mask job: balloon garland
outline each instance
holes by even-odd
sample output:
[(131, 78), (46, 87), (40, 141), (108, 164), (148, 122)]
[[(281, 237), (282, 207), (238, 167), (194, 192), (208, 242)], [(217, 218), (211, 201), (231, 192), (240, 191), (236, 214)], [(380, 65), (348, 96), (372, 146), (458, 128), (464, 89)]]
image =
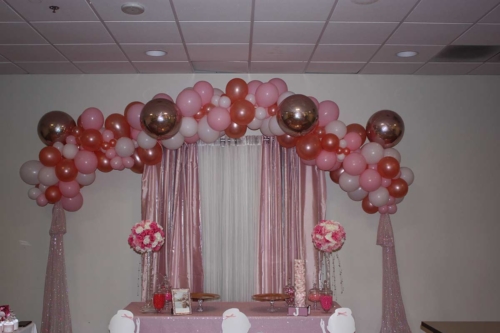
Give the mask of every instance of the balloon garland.
[(205, 81), (199, 81), (191, 88), (184, 89), (174, 101), (168, 94), (157, 94), (149, 103), (133, 102), (125, 107), (124, 114), (113, 113), (105, 119), (100, 109), (92, 107), (84, 110), (76, 122), (71, 116), (61, 111), (51, 111), (41, 117), (37, 129), (39, 138), (47, 146), (41, 149), (38, 160), (27, 161), (20, 167), (20, 176), (25, 183), (35, 186), (28, 190), (28, 197), (42, 207), (60, 201), (66, 211), (77, 211), (83, 206), (83, 198), (80, 189), (93, 183), (97, 169), (104, 173), (127, 168), (138, 174), (142, 173), (145, 165), (154, 165), (160, 163), (162, 156), (162, 145), (168, 149), (177, 149), (185, 143), (190, 144), (201, 140), (207, 143), (214, 142), (223, 135), (236, 139), (245, 135), (247, 128), (261, 131), (264, 136), (276, 136), (281, 147), (294, 148), (303, 162), (330, 173), (330, 178), (344, 190), (352, 200), (360, 201), (364, 211), (370, 214), (379, 213), (395, 214), (398, 205), (406, 195), (414, 177), (410, 168), (400, 166), (401, 156), (394, 147), (402, 139), (404, 132), (404, 122), (398, 114), (389, 110), (378, 111), (370, 117), (365, 128), (359, 124), (346, 125), (339, 119), (339, 108), (335, 102), (328, 100), (319, 102), (316, 98), (290, 92), (283, 79), (275, 78), (265, 83), (255, 80), (248, 83), (241, 79), (236, 78), (229, 81), (224, 92)]

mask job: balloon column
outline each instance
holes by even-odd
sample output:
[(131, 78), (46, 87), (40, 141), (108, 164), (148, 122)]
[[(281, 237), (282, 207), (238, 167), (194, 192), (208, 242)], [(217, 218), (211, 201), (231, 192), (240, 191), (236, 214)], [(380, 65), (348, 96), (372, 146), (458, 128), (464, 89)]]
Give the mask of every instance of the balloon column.
[[(245, 135), (247, 129), (260, 130), (264, 136), (275, 136), (282, 147), (295, 148), (298, 155), (305, 164), (330, 172), (330, 176), (353, 200), (361, 202), (366, 213), (395, 213), (413, 180), (411, 169), (399, 166), (401, 158), (398, 151), (392, 147), (400, 141), (404, 133), (404, 122), (395, 112), (386, 110), (377, 112), (369, 119), (366, 128), (358, 124), (345, 125), (339, 118), (339, 108), (335, 102), (328, 100), (319, 102), (316, 98), (290, 92), (284, 80), (276, 78), (264, 83), (257, 80), (248, 83), (236, 77), (228, 82), (224, 92), (205, 81), (199, 81), (191, 88), (184, 89), (174, 101), (169, 95), (161, 93), (145, 104), (137, 101), (126, 105), (123, 114), (115, 113), (105, 117), (99, 109), (93, 107), (83, 110), (76, 123), (70, 115), (60, 111), (47, 112), (40, 120), (38, 126), (38, 135), (46, 147), (41, 149), (38, 160), (32, 160), (23, 164), (20, 170), (21, 180), (32, 186), (27, 195), (41, 207), (60, 201), (66, 211), (76, 211), (82, 207), (83, 199), (80, 189), (94, 182), (97, 170), (105, 173), (115, 170), (131, 169), (134, 173), (142, 173), (145, 165), (154, 165), (160, 162), (162, 157), (162, 145), (168, 149), (178, 149), (185, 143), (190, 144), (201, 140), (206, 143), (214, 142), (223, 135), (236, 139)], [(371, 142), (364, 144), (367, 137)]]

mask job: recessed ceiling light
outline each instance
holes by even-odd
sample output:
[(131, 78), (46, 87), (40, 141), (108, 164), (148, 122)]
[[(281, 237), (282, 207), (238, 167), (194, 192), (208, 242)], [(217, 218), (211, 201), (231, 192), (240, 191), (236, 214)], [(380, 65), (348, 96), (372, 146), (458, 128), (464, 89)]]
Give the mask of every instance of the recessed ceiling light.
[(157, 57), (165, 56), (167, 53), (167, 52), (159, 50), (149, 50), (151, 51), (147, 51), (146, 53), (148, 56)]
[(143, 13), (144, 13), (145, 9), (144, 5), (140, 4), (142, 3), (132, 2), (127, 2), (121, 6), (121, 10), (126, 14), (133, 15), (139, 15)]
[(411, 51), (401, 51), (403, 52), (399, 52), (396, 54), (398, 57), (407, 58), (416, 56), (418, 53), (419, 52)]
[(350, 1), (356, 4), (363, 5), (365, 5), (372, 4), (378, 1), (379, 0), (352, 0)]

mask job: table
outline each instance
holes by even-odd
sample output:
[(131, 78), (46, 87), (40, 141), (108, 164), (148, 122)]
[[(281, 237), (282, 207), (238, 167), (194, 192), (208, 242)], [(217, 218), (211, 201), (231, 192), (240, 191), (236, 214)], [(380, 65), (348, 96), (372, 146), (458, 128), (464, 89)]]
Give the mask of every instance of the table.
[(334, 306), (327, 314), (322, 310), (311, 310), (311, 314), (306, 317), (296, 317), (287, 315), (287, 309), (284, 302), (276, 302), (277, 312), (272, 313), (266, 312), (269, 306), (269, 302), (223, 302), (214, 301), (203, 303), (204, 312), (196, 312), (196, 306), (193, 302), (194, 314), (182, 316), (175, 316), (165, 313), (141, 313), (140, 308), (145, 304), (140, 302), (132, 302), (124, 309), (132, 312), (135, 318), (140, 318), (140, 332), (143, 333), (220, 333), (221, 329), (223, 312), (231, 308), (238, 308), (241, 312), (245, 313), (251, 323), (251, 327), (248, 333), (288, 333), (321, 332), (320, 323), (322, 318), (325, 322), (325, 326), (327, 326), (329, 318), (340, 305), (334, 302)]
[(435, 322), (425, 321), (427, 322), (422, 322), (421, 327), (425, 332), (432, 333), (485, 333), (500, 333), (500, 322)]

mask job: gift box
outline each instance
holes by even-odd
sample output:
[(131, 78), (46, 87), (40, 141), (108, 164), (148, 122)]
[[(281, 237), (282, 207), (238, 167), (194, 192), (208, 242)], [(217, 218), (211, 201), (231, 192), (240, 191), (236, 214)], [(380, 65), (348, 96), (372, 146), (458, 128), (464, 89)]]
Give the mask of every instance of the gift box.
[(310, 306), (306, 306), (308, 307), (289, 307), (288, 310), (288, 315), (291, 316), (308, 316), (310, 313)]

